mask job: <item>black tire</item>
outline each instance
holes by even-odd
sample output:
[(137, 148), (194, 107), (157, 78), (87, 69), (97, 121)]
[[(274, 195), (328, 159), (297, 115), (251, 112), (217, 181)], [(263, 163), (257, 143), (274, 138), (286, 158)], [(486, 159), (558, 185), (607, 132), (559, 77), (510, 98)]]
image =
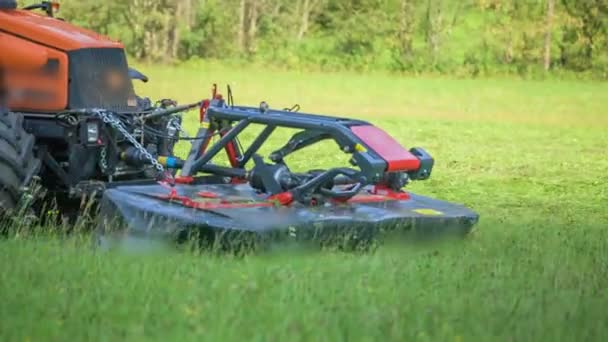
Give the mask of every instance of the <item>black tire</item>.
[(0, 114), (0, 211), (5, 214), (16, 209), (21, 201), (24, 189), (30, 186), (33, 179), (39, 172), (41, 165), (40, 160), (36, 157), (34, 152), (35, 138), (32, 134), (28, 134), (23, 127), (23, 116), (15, 113), (6, 112)]

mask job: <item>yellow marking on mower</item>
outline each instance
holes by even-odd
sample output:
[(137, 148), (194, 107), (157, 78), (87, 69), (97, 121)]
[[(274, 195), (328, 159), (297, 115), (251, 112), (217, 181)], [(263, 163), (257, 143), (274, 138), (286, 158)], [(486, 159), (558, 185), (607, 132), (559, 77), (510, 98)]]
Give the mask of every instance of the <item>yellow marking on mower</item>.
[(367, 152), (367, 150), (364, 146), (359, 143), (357, 143), (354, 147), (357, 152), (362, 152), (360, 153)]
[(221, 201), (221, 199), (217, 198), (210, 198), (196, 197), (192, 199), (194, 202), (201, 203), (220, 203)]
[(428, 208), (421, 208), (419, 209), (414, 209), (413, 211), (420, 214), (424, 215), (433, 216), (443, 215), (443, 212)]

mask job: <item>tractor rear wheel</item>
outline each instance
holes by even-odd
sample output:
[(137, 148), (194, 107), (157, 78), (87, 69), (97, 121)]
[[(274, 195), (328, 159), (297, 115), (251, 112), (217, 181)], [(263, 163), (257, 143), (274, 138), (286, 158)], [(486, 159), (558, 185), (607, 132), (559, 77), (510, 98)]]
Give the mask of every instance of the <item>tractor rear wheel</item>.
[(41, 163), (34, 153), (35, 138), (32, 134), (28, 134), (23, 127), (23, 116), (15, 113), (8, 112), (0, 113), (0, 211), (5, 215), (18, 208), (21, 199), (25, 188), (29, 186), (40, 169)]

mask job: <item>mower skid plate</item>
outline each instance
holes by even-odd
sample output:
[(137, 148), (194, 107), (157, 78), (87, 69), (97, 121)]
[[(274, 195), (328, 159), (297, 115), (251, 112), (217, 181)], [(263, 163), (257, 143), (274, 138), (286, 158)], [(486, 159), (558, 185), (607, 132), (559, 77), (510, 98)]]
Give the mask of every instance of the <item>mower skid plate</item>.
[(193, 233), (202, 236), (235, 235), (253, 237), (257, 239), (274, 241), (283, 239), (301, 241), (341, 239), (346, 236), (361, 240), (375, 239), (379, 233), (394, 231), (414, 232), (433, 236), (449, 234), (466, 235), (478, 221), (478, 214), (462, 206), (410, 193), (407, 199), (383, 199), (375, 195), (358, 195), (345, 203), (328, 203), (316, 206), (307, 206), (297, 203), (286, 206), (270, 202), (247, 184), (175, 184), (172, 200), (169, 196), (171, 190), (164, 186), (155, 184), (119, 186), (108, 190), (104, 193), (101, 204), (101, 231), (108, 232), (118, 228), (121, 236), (148, 238), (179, 239)]

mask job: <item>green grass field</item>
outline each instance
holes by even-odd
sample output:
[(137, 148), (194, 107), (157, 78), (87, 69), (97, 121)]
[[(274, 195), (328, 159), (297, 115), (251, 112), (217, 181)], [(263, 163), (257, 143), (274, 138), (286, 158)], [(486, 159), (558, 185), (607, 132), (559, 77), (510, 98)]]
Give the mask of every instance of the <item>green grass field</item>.
[[(184, 103), (207, 97), (212, 83), (231, 83), (237, 103), (255, 105), (264, 99), (273, 107), (288, 107), (297, 102), (304, 111), (366, 118), (394, 135), (406, 146), (424, 146), (437, 160), (431, 180), (410, 185), (415, 192), (465, 204), (481, 213), (481, 221), (473, 235), (464, 240), (421, 246), (409, 244), (379, 248), (375, 253), (362, 254), (325, 251), (303, 254), (252, 255), (242, 258), (183, 252), (145, 254), (95, 253), (76, 240), (14, 236), (0, 242), (0, 339), (4, 341), (81, 340), (253, 340), (257, 341), (310, 340), (534, 341), (539, 340), (599, 341), (608, 339), (608, 101), (607, 83), (545, 81), (429, 79), (396, 78), (384, 75), (332, 74), (301, 74), (206, 65), (175, 68), (141, 66), (151, 76), (151, 83), (137, 88), (154, 98), (173, 97)], [(325, 151), (320, 148), (309, 151), (300, 166), (313, 161), (326, 166), (335, 161), (331, 155), (313, 159), (313, 154)], [(188, 128), (194, 133), (195, 112)]]

